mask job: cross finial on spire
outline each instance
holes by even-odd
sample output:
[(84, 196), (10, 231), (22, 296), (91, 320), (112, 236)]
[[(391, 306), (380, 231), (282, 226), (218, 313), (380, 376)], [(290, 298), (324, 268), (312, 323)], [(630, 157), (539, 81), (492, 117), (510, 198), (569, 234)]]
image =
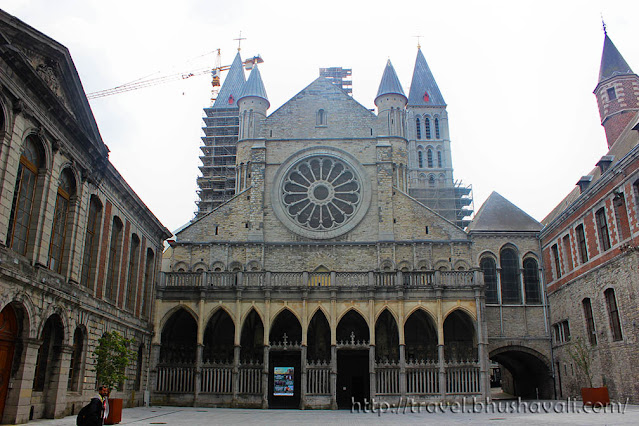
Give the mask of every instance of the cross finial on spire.
[(418, 42), (417, 47), (419, 51), (421, 48), (420, 39), (422, 36), (418, 35), (413, 37), (416, 37)]
[(239, 37), (235, 39), (233, 39), (238, 41), (238, 49), (237, 47), (238, 52), (241, 51), (241, 42), (242, 40), (246, 40), (247, 39), (242, 37), (242, 33), (240, 30)]
[(603, 29), (605, 35), (607, 35), (607, 29), (603, 16), (603, 15), (601, 12), (601, 17)]

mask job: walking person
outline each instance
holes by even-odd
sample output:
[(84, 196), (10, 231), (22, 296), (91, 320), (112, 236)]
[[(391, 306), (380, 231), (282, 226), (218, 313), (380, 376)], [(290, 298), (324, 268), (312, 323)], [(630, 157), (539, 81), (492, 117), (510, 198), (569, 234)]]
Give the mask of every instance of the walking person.
[(78, 426), (102, 426), (104, 423), (109, 413), (109, 406), (108, 402), (109, 388), (102, 384), (98, 389), (98, 394), (92, 398), (89, 404), (82, 408), (78, 414), (76, 425)]

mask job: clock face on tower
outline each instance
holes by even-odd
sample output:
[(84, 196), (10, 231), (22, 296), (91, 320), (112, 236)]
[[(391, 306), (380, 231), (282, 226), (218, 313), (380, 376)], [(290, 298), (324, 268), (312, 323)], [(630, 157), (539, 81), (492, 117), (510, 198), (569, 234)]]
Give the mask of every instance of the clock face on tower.
[(289, 229), (297, 234), (315, 239), (323, 239), (332, 238), (343, 234), (354, 228), (364, 216), (370, 204), (370, 183), (365, 178), (366, 174), (358, 161), (345, 152), (332, 148), (324, 147), (305, 150), (289, 158), (278, 170), (272, 195), (274, 211), (279, 220)]

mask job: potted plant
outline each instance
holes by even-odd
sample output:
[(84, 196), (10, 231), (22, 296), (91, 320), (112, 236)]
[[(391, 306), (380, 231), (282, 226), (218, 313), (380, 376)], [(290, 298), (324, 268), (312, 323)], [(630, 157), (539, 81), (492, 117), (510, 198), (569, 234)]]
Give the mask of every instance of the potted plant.
[(587, 379), (588, 387), (581, 387), (581, 394), (584, 405), (592, 405), (599, 404), (603, 406), (609, 405), (610, 401), (607, 387), (593, 387), (592, 375), (591, 356), (590, 348), (586, 344), (581, 338), (577, 338), (568, 348), (569, 355), (577, 368)]
[[(134, 354), (129, 348), (133, 340), (125, 338), (116, 331), (111, 332), (105, 332), (102, 337), (98, 340), (98, 345), (95, 350), (96, 362), (95, 369), (99, 385), (107, 385), (111, 391), (120, 389), (126, 378), (126, 367), (131, 364)], [(109, 414), (104, 424), (115, 424), (121, 422), (122, 406), (122, 399), (118, 398), (109, 398)]]

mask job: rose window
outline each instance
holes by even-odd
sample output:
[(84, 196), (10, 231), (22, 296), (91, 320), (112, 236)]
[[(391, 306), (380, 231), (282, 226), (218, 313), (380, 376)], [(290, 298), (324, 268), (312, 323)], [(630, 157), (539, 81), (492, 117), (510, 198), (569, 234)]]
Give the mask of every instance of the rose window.
[(282, 182), (281, 189), (281, 198), (285, 213), (297, 225), (313, 231), (325, 231), (337, 228), (348, 222), (356, 213), (363, 197), (360, 179), (354, 170), (344, 162), (337, 158), (325, 156), (316, 156), (301, 160), (289, 169)]

